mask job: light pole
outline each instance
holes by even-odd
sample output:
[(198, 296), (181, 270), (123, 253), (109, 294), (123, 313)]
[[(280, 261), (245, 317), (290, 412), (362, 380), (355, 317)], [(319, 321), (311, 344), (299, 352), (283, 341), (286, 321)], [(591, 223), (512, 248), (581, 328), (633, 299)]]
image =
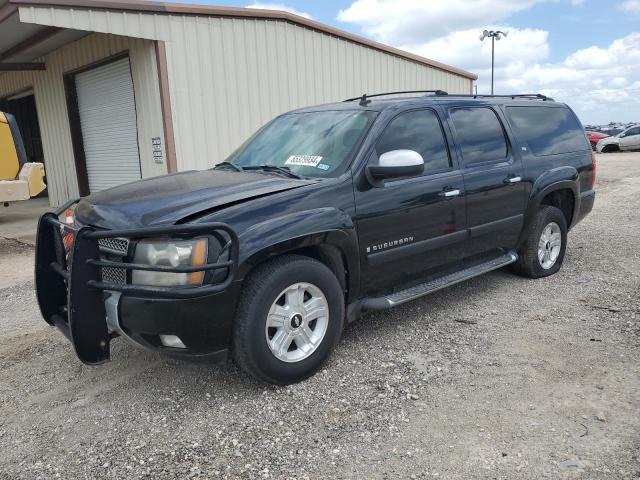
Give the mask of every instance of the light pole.
[(500, 40), (503, 36), (507, 38), (508, 32), (497, 31), (489, 30), (484, 30), (480, 37), (479, 37), (482, 42), (486, 38), (491, 37), (492, 43), (492, 49), (491, 72), (491, 95), (495, 94), (494, 93), (494, 62), (495, 54), (494, 56), (495, 42), (496, 40)]

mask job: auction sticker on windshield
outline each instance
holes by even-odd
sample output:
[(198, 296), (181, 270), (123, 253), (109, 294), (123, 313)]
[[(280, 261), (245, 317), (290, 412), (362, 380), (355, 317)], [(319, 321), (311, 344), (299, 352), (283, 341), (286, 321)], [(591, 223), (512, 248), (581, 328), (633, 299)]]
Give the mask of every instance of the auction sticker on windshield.
[(316, 167), (322, 159), (322, 156), (308, 155), (292, 155), (285, 161), (285, 165), (292, 165), (301, 166)]

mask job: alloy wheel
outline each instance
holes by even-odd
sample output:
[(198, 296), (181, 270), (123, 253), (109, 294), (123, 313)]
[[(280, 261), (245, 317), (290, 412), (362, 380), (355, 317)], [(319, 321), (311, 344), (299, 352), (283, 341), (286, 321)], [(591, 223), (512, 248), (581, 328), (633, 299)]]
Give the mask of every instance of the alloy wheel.
[(265, 332), (267, 344), (273, 355), (280, 360), (286, 362), (298, 362), (312, 355), (321, 343), (327, 330), (329, 319), (329, 307), (326, 297), (318, 287), (309, 283), (300, 282), (291, 285), (283, 290), (277, 297), (271, 306), (267, 318)]
[(538, 246), (538, 259), (542, 268), (546, 270), (550, 269), (556, 262), (560, 253), (562, 242), (562, 237), (560, 228), (558, 224), (554, 222), (549, 222), (542, 231)]

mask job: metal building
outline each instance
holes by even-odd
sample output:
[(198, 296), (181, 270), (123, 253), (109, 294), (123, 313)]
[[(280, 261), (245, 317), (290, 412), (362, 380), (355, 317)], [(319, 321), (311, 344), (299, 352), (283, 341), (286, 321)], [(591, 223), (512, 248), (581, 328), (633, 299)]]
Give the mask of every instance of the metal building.
[(45, 161), (51, 205), (57, 205), (71, 197), (82, 195), (128, 181), (188, 169), (203, 169), (221, 161), (254, 131), (277, 114), (297, 107), (335, 101), (369, 92), (420, 89), (440, 89), (453, 93), (470, 93), (476, 75), (369, 40), (287, 12), (251, 9), (154, 3), (137, 0), (0, 0), (0, 109), (17, 115), (32, 161)]

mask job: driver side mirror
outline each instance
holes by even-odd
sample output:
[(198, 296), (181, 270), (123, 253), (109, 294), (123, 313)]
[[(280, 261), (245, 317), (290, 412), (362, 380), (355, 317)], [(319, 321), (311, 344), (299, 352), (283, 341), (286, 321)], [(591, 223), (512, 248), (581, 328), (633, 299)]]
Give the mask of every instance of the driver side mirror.
[(369, 165), (367, 167), (368, 176), (375, 182), (380, 180), (410, 176), (416, 176), (422, 174), (424, 170), (424, 159), (417, 151), (402, 149), (400, 150), (393, 150), (380, 155), (377, 164)]

